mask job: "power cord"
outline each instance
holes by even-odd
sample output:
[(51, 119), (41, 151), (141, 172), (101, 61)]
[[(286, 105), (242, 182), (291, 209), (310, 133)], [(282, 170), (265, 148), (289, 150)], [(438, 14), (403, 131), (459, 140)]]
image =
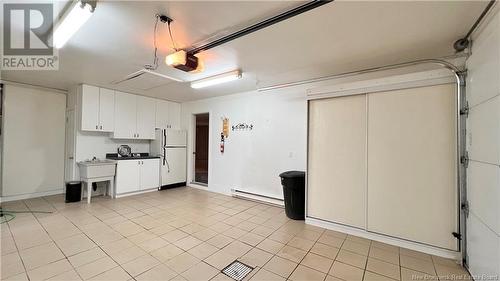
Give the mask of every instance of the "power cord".
[(157, 26), (160, 19), (160, 15), (156, 15), (155, 17), (156, 19), (154, 27), (154, 57), (153, 62), (154, 63), (145, 65), (145, 68), (151, 70), (156, 70), (158, 67), (157, 44), (157, 35), (156, 37), (157, 31)]
[(50, 211), (14, 211), (4, 210), (1, 206), (0, 208), (0, 224), (6, 223), (15, 219), (17, 213), (27, 213), (34, 214), (38, 213), (49, 214), (54, 213)]
[(159, 60), (157, 52), (158, 51), (157, 40), (157, 32), (158, 22), (160, 21), (167, 24), (170, 38), (173, 46), (172, 48), (177, 52), (178, 50), (174, 41), (171, 29), (171, 23), (173, 20), (167, 16), (161, 14), (157, 14), (155, 15), (154, 36), (154, 55), (153, 62), (154, 63), (145, 65), (145, 68), (151, 70), (156, 70), (158, 67), (158, 62)]

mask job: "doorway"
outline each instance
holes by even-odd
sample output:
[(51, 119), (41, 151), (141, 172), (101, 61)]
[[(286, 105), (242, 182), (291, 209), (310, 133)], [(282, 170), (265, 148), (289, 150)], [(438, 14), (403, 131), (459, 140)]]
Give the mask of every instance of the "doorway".
[(200, 184), (204, 185), (208, 185), (209, 146), (209, 113), (204, 113), (200, 114), (195, 114), (195, 151), (193, 152), (194, 156), (194, 182)]

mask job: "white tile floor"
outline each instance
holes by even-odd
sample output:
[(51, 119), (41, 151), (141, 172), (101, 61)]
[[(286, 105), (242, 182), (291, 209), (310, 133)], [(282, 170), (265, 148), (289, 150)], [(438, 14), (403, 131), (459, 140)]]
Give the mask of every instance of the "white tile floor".
[(1, 280), (215, 280), (232, 280), (219, 272), (236, 259), (255, 268), (246, 279), (251, 280), (328, 280), (428, 280), (435, 280), (453, 277), (457, 280), (470, 278), (465, 270), (453, 261), (304, 224), (304, 221), (287, 220), (283, 209), (190, 188), (179, 188), (118, 199), (94, 198), (92, 204), (78, 203), (65, 204), (61, 195), (1, 204), (4, 209), (23, 211), (31, 210), (52, 211), (52, 214), (20, 214), (11, 222), (1, 225)]

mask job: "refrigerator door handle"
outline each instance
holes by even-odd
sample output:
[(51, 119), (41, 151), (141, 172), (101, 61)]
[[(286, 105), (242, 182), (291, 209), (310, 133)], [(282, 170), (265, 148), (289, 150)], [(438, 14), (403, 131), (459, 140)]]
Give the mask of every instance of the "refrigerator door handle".
[(167, 167), (167, 172), (170, 173), (170, 169), (168, 161), (165, 156), (164, 158), (165, 163), (166, 161)]
[(163, 148), (163, 166), (165, 166), (166, 162), (166, 150), (167, 149)]
[(166, 129), (164, 129), (162, 130), (163, 134), (162, 147), (165, 147), (167, 145), (166, 142)]

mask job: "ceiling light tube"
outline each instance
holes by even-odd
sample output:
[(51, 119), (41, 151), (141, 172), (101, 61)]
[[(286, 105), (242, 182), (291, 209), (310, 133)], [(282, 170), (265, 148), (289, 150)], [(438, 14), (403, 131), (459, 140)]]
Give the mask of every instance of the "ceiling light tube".
[(195, 89), (203, 88), (206, 87), (219, 84), (228, 82), (240, 79), (242, 76), (242, 74), (240, 70), (235, 70), (230, 72), (229, 72), (210, 77), (195, 81), (191, 82), (191, 87)]
[(67, 11), (63, 16), (56, 27), (53, 35), (55, 48), (62, 48), (65, 44), (79, 29), (90, 17), (93, 14), (94, 8), (90, 3), (84, 2), (80, 0), (75, 2)]

